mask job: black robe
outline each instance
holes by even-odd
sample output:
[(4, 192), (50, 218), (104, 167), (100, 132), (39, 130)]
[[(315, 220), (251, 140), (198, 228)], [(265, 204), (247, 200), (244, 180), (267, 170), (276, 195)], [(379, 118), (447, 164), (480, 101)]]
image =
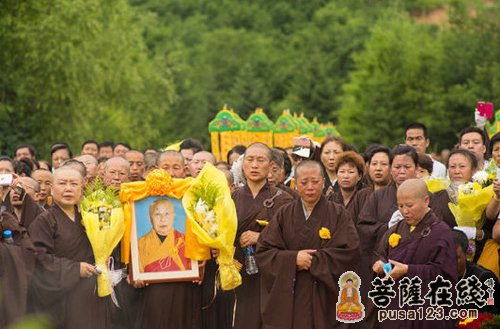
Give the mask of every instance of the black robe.
[[(238, 220), (238, 227), (235, 242), (235, 258), (242, 264), (244, 264), (244, 250), (240, 247), (239, 241), (241, 234), (248, 230), (259, 232), (263, 231), (264, 227), (258, 224), (255, 220), (271, 220), (276, 212), (284, 205), (293, 201), (293, 199), (290, 195), (283, 191), (266, 183), (261, 189), (254, 199), (247, 185), (233, 191), (232, 195), (236, 208)], [(252, 275), (247, 275), (244, 266), (241, 271), (242, 281), (242, 285), (235, 289), (236, 295), (236, 310), (234, 316), (235, 320), (234, 329), (256, 329), (261, 328), (262, 324), (260, 312), (260, 273)]]
[[(358, 260), (360, 256), (359, 239), (350, 214), (343, 207), (328, 201), (322, 196), (314, 208), (309, 218), (305, 219), (302, 202), (300, 199), (291, 204), (282, 207), (266, 230), (263, 231), (259, 239), (257, 253), (257, 261), (261, 271), (261, 309), (264, 328), (294, 328), (307, 329), (346, 328), (350, 325), (336, 321), (335, 307), (339, 296), (338, 278), (346, 271), (358, 271)], [(296, 260), (298, 251), (304, 249), (316, 249), (309, 270), (296, 271)], [(322, 239), (318, 233), (322, 227), (330, 229), (331, 239)]]
[[(456, 249), (450, 228), (433, 213), (430, 209), (411, 233), (410, 227), (404, 219), (385, 233), (378, 247), (378, 253), (388, 259), (394, 260), (408, 265), (408, 272), (405, 277), (412, 278), (417, 276), (422, 280), (421, 287), (421, 296), (426, 302), (422, 305), (412, 306), (404, 305), (400, 308), (398, 297), (393, 299), (387, 308), (389, 310), (415, 310), (421, 307), (425, 309), (432, 308), (428, 300), (424, 298), (429, 289), (427, 285), (439, 275), (453, 284), (449, 292), (454, 292), (457, 281), (457, 266)], [(383, 321), (380, 325), (381, 329), (390, 328), (430, 328), (435, 329), (444, 328), (451, 329), (456, 327), (455, 320), (426, 320), (389, 320)], [(396, 247), (390, 247), (388, 241), (391, 233), (397, 233), (402, 237)], [(396, 280), (394, 287), (396, 292), (400, 280)], [(449, 309), (445, 307), (444, 314), (448, 314)]]
[(47, 314), (56, 328), (111, 328), (111, 312), (112, 304), (109, 296), (103, 298), (97, 296), (97, 277), (80, 278), (80, 262), (95, 263), (92, 249), (81, 221), (81, 216), (75, 207), (76, 217), (74, 222), (61, 210), (61, 208), (55, 203), (50, 209), (42, 213), (29, 227), (30, 236), (37, 251), (37, 260), (36, 269), (30, 289), (30, 300), (33, 311)]

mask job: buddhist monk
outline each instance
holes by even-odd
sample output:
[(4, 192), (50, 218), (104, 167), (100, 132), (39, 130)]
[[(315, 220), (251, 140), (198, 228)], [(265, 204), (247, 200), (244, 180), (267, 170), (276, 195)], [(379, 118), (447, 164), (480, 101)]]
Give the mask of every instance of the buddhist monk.
[(14, 244), (9, 244), (4, 242), (0, 242), (0, 256), (1, 264), (0, 287), (0, 326), (2, 328), (12, 325), (23, 318), (27, 310), (28, 292), (28, 288), (32, 277), (35, 264), (35, 255), (33, 245), (28, 235), (26, 228), (22, 226), (15, 216), (7, 212), (3, 212), (0, 216), (0, 231), (9, 230), (13, 233)]
[(196, 153), (195, 153), (193, 157), (188, 166), (190, 172), (190, 176), (194, 178), (196, 178), (199, 174), (207, 161), (213, 165), (215, 165), (216, 160), (215, 156), (211, 153), (207, 151), (201, 151)]
[(38, 215), (44, 211), (40, 208), (35, 201), (36, 200), (36, 196), (40, 190), (40, 187), (37, 181), (30, 177), (17, 177), (14, 181), (9, 194), (12, 213), (19, 221), (22, 226), (28, 228)]
[(175, 212), (172, 203), (166, 199), (158, 199), (151, 204), (149, 214), (153, 228), (149, 233), (139, 239), (138, 243), (140, 272), (174, 271), (187, 270), (191, 269), (189, 261), (184, 256), (184, 243), (185, 239), (182, 233), (174, 229), (174, 224)]
[[(247, 181), (245, 185), (235, 190), (232, 195), (236, 208), (238, 220), (238, 227), (235, 241), (236, 247), (235, 257), (240, 263), (245, 264), (245, 251), (249, 252), (257, 243), (260, 233), (265, 228), (255, 220), (266, 221), (271, 221), (274, 215), (283, 205), (293, 201), (292, 197), (284, 191), (269, 185), (267, 179), (271, 165), (271, 150), (267, 145), (260, 143), (254, 143), (246, 149), (243, 161), (243, 171)], [(248, 275), (245, 267), (241, 270), (242, 278), (242, 285), (235, 289), (237, 299), (234, 329), (257, 329), (262, 327), (260, 308), (260, 273)]]
[(127, 161), (129, 161), (130, 167), (130, 173), (129, 180), (132, 181), (138, 181), (142, 180), (143, 175), (145, 171), (144, 159), (144, 155), (143, 153), (136, 150), (132, 150), (127, 152), (124, 156)]
[(29, 234), (38, 253), (36, 268), (31, 289), (31, 299), (34, 311), (46, 314), (56, 328), (111, 328), (111, 310), (110, 297), (97, 297), (95, 260), (91, 246), (81, 222), (81, 215), (77, 207), (82, 196), (83, 190), (83, 177), (78, 171), (70, 167), (62, 167), (54, 171), (52, 193), (54, 204), (50, 209), (42, 213), (29, 227)]
[(398, 212), (396, 195), (397, 187), (406, 180), (415, 177), (418, 160), (417, 153), (413, 147), (406, 145), (397, 145), (391, 152), (390, 163), (392, 182), (387, 186), (372, 193), (368, 198), (359, 214), (357, 227), (361, 242), (362, 259), (361, 260), (361, 281), (368, 283), (361, 286), (362, 300), (366, 307), (366, 318), (364, 320), (369, 327), (377, 327), (375, 308), (370, 299), (367, 299), (367, 290), (370, 286), (373, 274), (371, 270), (371, 266), (375, 260), (373, 252), (374, 252), (378, 242), (388, 229), (388, 224), (392, 218), (402, 219)]
[(337, 322), (335, 308), (339, 294), (338, 280), (345, 271), (357, 271), (357, 264), (360, 257), (359, 240), (351, 214), (341, 206), (332, 202), (328, 202), (322, 194), (325, 182), (320, 163), (306, 159), (297, 165), (295, 172), (298, 192), (300, 199), (281, 208), (260, 236), (257, 251), (257, 260), (261, 273), (261, 307), (263, 328), (347, 328), (349, 324)]
[[(425, 182), (419, 179), (408, 179), (397, 188), (397, 199), (398, 207), (404, 219), (387, 231), (380, 242), (377, 253), (392, 264), (392, 270), (386, 275), (394, 278), (397, 287), (400, 279), (407, 278), (411, 279), (418, 277), (421, 281), (421, 294), (422, 300), (429, 290), (429, 282), (436, 280), (439, 275), (445, 280), (449, 280), (454, 288), (457, 281), (457, 263), (456, 252), (451, 230), (448, 225), (439, 219), (429, 207), (430, 198)], [(381, 328), (455, 328), (454, 320), (424, 321), (426, 320), (387, 320), (380, 323)], [(421, 307), (425, 309), (431, 307), (426, 298), (423, 305), (399, 305), (398, 298), (393, 298), (387, 309), (409, 310)], [(379, 259), (373, 265), (373, 271), (381, 276), (386, 276), (382, 267), (383, 261)], [(447, 311), (445, 307), (445, 315)]]
[(162, 169), (168, 172), (171, 177), (176, 178), (186, 178), (184, 159), (183, 155), (179, 152), (171, 150), (167, 150), (159, 155), (157, 159), (157, 168)]

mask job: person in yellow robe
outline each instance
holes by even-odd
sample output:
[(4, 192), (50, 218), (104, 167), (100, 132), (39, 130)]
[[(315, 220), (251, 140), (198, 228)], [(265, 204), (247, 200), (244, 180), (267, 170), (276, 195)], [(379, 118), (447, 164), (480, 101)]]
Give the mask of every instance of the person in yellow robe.
[(353, 286), (353, 281), (350, 277), (349, 279), (347, 279), (345, 287), (342, 289), (340, 298), (341, 300), (338, 306), (338, 310), (341, 312), (360, 312), (362, 308), (359, 302), (359, 294), (357, 288)]
[(184, 255), (184, 247), (185, 239), (184, 234), (174, 229), (174, 223), (175, 213), (173, 205), (168, 199), (158, 199), (152, 203), (149, 209), (149, 215), (153, 228), (147, 234), (140, 238), (138, 243), (139, 255), (139, 264), (141, 272), (153, 272), (172, 271), (191, 270), (191, 265)]

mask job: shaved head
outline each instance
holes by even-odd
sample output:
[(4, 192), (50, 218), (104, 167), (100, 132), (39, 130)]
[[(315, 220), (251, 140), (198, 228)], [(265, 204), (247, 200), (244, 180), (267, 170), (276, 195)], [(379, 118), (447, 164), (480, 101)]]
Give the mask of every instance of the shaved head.
[(422, 199), (428, 196), (428, 189), (426, 184), (423, 180), (415, 178), (411, 179), (409, 179), (405, 181), (399, 186), (397, 192), (399, 196), (400, 192), (402, 194), (409, 194)]
[(106, 171), (109, 167), (114, 166), (121, 166), (126, 167), (128, 171), (130, 170), (130, 166), (128, 161), (122, 157), (120, 156), (116, 156), (118, 157), (113, 157), (109, 159), (105, 162), (105, 165), (104, 170)]
[(157, 163), (158, 167), (165, 157), (177, 157), (182, 160), (182, 163), (184, 163), (184, 159), (183, 155), (179, 152), (172, 150), (168, 150), (164, 152), (163, 152), (158, 156), (156, 165)]
[(30, 185), (37, 194), (40, 190), (40, 186), (38, 182), (34, 179), (30, 177), (20, 177), (19, 179), (22, 183), (24, 185)]
[(315, 169), (317, 170), (318, 174), (322, 176), (323, 174), (323, 170), (319, 162), (312, 160), (305, 160), (300, 162), (297, 166), (295, 170), (295, 178), (298, 179), (299, 173), (304, 170)]
[(213, 165), (215, 164), (216, 160), (215, 156), (211, 153), (206, 151), (201, 151), (196, 153), (195, 153), (191, 161), (188, 166), (190, 173), (193, 178), (196, 178), (199, 174), (207, 161)]
[(207, 151), (201, 151), (196, 153), (195, 153), (193, 157), (193, 161), (196, 159), (204, 159), (207, 161), (205, 162), (210, 162), (211, 164), (215, 164), (216, 162), (216, 157), (211, 153)]
[(269, 160), (273, 159), (272, 158), (272, 151), (270, 147), (269, 147), (265, 144), (259, 142), (255, 142), (257, 143), (254, 143), (249, 146), (248, 147), (245, 152), (245, 157), (246, 155), (250, 149), (255, 148), (259, 148), (265, 150)]
[(416, 226), (419, 224), (430, 209), (428, 207), (430, 198), (427, 187), (424, 181), (420, 179), (407, 179), (398, 187), (397, 194), (397, 198), (398, 208), (408, 225), (412, 226)]
[(75, 157), (75, 159), (85, 164), (85, 166), (92, 165), (98, 166), (98, 162), (96, 158), (90, 155), (86, 154), (85, 155), (81, 155), (77, 157)]
[(117, 156), (109, 159), (105, 162), (104, 171), (104, 177), (103, 179), (105, 186), (114, 188), (119, 192), (121, 184), (129, 181), (130, 170), (130, 166), (128, 161), (121, 156)]
[(83, 177), (80, 171), (70, 166), (62, 166), (54, 171), (52, 176), (53, 180), (54, 181), (59, 178), (59, 177), (67, 174), (73, 176), (78, 176), (79, 180), (80, 178), (83, 183)]

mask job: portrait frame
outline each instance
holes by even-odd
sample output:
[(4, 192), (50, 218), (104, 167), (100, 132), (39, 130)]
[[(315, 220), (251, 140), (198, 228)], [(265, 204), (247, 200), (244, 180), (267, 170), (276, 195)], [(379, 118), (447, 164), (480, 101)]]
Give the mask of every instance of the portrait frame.
[[(201, 271), (198, 265), (198, 261), (187, 258), (183, 255), (187, 220), (181, 199), (168, 196), (148, 195), (143, 198), (134, 200), (130, 203), (132, 219), (130, 234), (130, 257), (129, 272), (130, 278), (134, 281), (140, 280), (147, 283), (172, 282), (201, 280), (203, 276), (203, 271)], [(158, 242), (160, 241), (152, 224), (153, 220), (150, 216), (150, 207), (154, 207), (154, 203), (159, 200), (165, 200), (165, 203), (171, 204), (174, 211), (173, 224), (173, 228), (171, 232), (172, 239), (168, 242), (168, 237), (162, 242)], [(151, 250), (151, 252), (141, 254), (141, 250)], [(173, 249), (162, 243), (168, 243), (175, 247)], [(161, 243), (162, 247), (157, 248), (157, 244), (151, 244), (154, 243)], [(163, 253), (167, 251), (168, 254), (173, 253), (173, 257)], [(150, 264), (146, 264), (149, 260), (153, 260)], [(186, 267), (183, 269), (178, 267)]]

